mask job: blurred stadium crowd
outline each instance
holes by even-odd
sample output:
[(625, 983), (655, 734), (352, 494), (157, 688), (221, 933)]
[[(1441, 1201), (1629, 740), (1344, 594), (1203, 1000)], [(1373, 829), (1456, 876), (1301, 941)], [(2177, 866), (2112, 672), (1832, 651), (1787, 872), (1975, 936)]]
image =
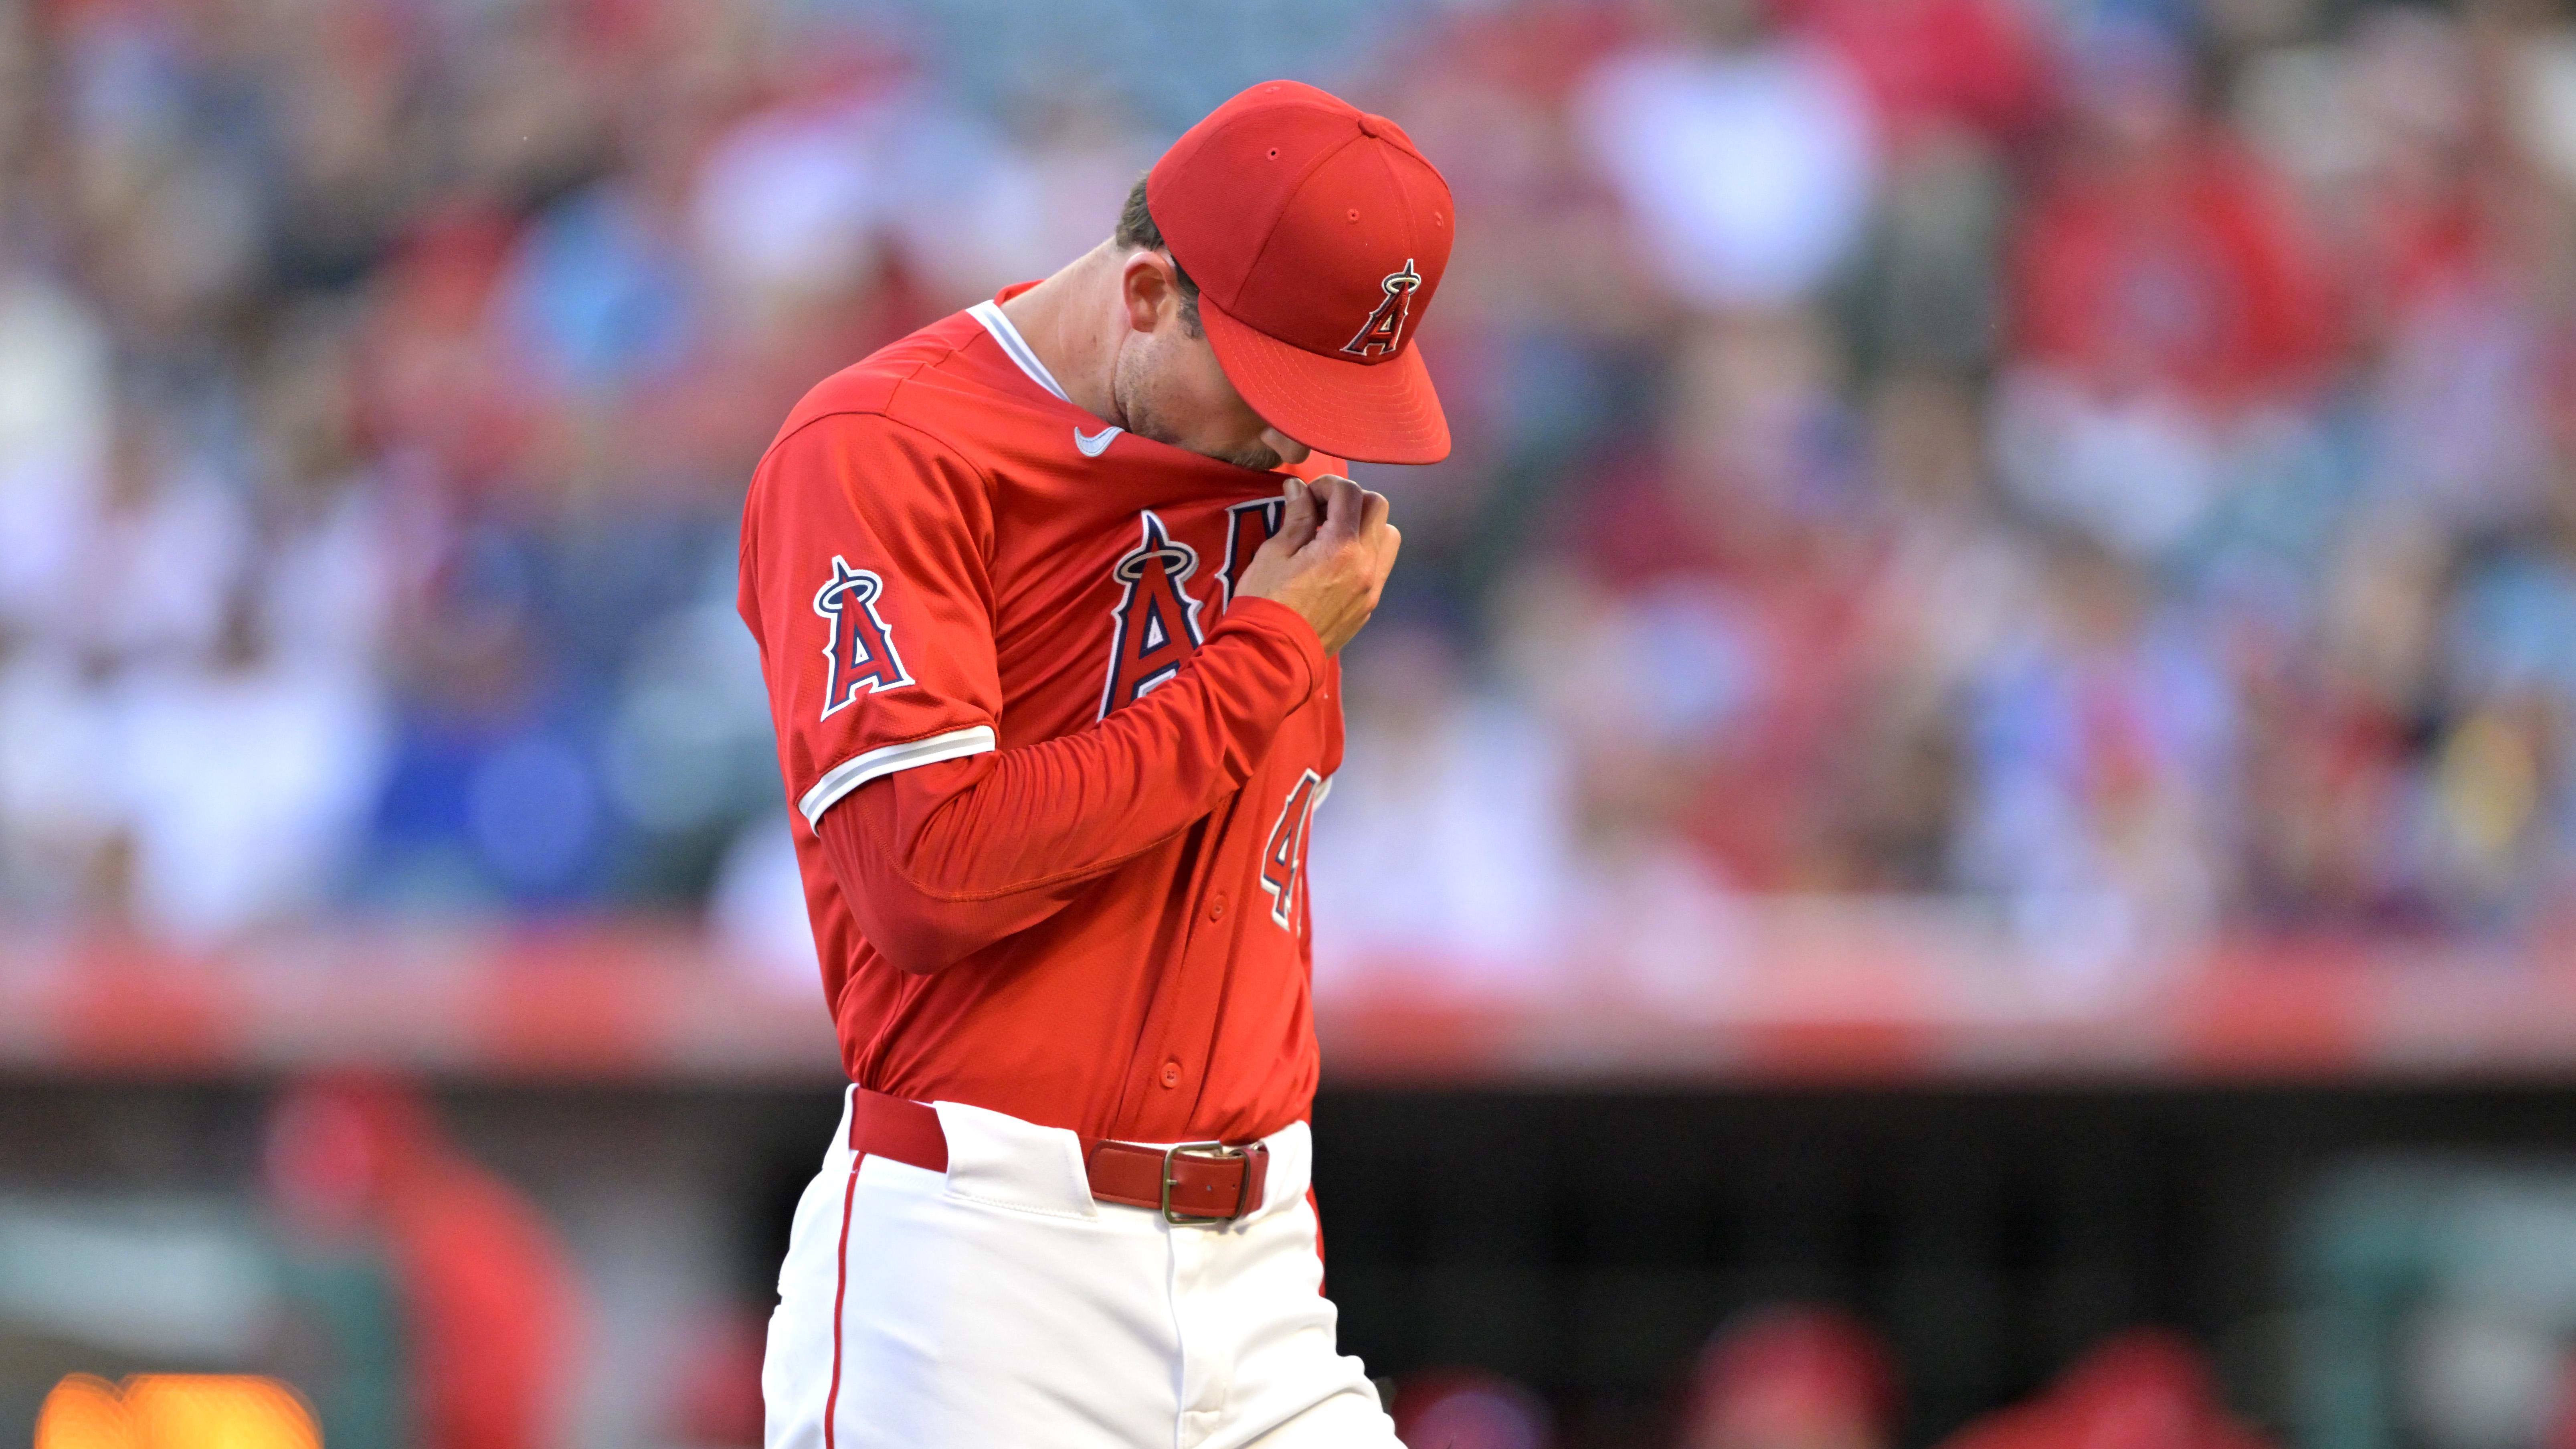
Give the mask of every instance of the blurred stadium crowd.
[[(1784, 1301), (1751, 1309), (1722, 1324), (1692, 1363), (1672, 1406), (1671, 1449), (1889, 1449), (1899, 1441), (1905, 1394), (1887, 1347), (1870, 1326), (1834, 1309)], [(2273, 1449), (2273, 1439), (2235, 1417), (2222, 1402), (2208, 1356), (2181, 1338), (2154, 1330), (2136, 1330), (2101, 1342), (2026, 1401), (1975, 1419), (1938, 1440), (1938, 1449), (2065, 1449), (2069, 1445), (2127, 1444), (2142, 1449)], [(1551, 1415), (1542, 1400), (1508, 1379), (1482, 1373), (1430, 1371), (1397, 1384), (1393, 1413), (1404, 1443), (1426, 1449), (1552, 1449), (1557, 1441)], [(2561, 1449), (2562, 1432), (2543, 1437), (2543, 1449)]]
[(1086, 249), (1168, 136), (1237, 84), (1292, 66), (1401, 121), (1450, 176), (1463, 225), (1428, 348), (1461, 443), (1443, 466), (1363, 477), (1393, 494), (1409, 545), (1391, 602), (1352, 657), (1350, 762), (1315, 852), (1327, 973), (1365, 959), (1505, 984), (1551, 972), (1557, 943), (1695, 939), (1741, 893), (1938, 894), (1991, 905), (2020, 928), (2111, 952), (2273, 926), (2527, 932), (2566, 910), (2576, 841), (2576, 31), (2536, 0), (2476, 0), (2455, 11), (2288, 0), (1688, 0), (1228, 8), (1222, 21), (1116, 0), (1052, 7), (578, 0), (19, 0), (0, 19), (0, 901), (21, 920), (117, 920), (193, 942), (316, 911), (525, 912), (696, 908), (809, 964), (751, 646), (732, 615), (733, 524), (750, 463), (802, 388), (882, 341)]

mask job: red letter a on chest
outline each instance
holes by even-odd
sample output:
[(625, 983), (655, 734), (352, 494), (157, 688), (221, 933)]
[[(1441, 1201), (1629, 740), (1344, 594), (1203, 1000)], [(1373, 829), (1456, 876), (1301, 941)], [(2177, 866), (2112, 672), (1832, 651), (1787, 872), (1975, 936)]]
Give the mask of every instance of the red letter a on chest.
[(1115, 610), (1110, 663), (1100, 709), (1102, 719), (1174, 676), (1202, 641), (1197, 619), (1199, 604), (1182, 587), (1199, 566), (1196, 551), (1172, 538), (1158, 516), (1150, 510), (1141, 512), (1142, 543), (1115, 563), (1112, 575), (1123, 587)]

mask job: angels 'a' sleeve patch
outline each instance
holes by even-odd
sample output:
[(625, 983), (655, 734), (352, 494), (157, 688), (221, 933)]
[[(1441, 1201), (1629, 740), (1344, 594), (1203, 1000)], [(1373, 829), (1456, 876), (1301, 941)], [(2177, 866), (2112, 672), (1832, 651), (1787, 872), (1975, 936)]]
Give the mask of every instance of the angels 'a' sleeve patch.
[(814, 594), (813, 610), (831, 625), (824, 652), (828, 671), (821, 718), (826, 719), (868, 693), (912, 684), (878, 604), (885, 588), (882, 578), (874, 571), (852, 568), (842, 556), (832, 557), (831, 575)]
[(984, 544), (991, 524), (981, 473), (935, 440), (878, 414), (827, 415), (779, 440), (756, 470), (746, 505), (741, 605), (760, 648), (784, 784), (810, 820), (870, 779), (993, 746), (1000, 704)]

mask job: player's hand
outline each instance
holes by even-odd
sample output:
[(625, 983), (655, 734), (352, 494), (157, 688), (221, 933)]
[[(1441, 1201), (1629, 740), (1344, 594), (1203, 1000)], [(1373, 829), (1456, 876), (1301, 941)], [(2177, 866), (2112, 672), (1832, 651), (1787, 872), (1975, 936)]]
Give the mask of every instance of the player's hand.
[(1359, 631), (1373, 612), (1400, 547), (1401, 533), (1388, 522), (1389, 500), (1343, 477), (1324, 477), (1310, 485), (1293, 478), (1287, 484), (1285, 518), (1280, 529), (1255, 554), (1236, 589), (1238, 596), (1271, 598), (1291, 608), (1314, 627), (1327, 654), (1337, 654)]

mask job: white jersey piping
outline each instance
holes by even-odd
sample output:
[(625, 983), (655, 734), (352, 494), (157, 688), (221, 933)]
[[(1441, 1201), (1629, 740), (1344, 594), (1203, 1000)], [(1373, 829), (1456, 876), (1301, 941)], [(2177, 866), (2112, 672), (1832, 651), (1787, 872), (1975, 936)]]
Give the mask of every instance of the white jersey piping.
[(839, 800), (870, 780), (919, 766), (996, 750), (996, 734), (990, 726), (977, 725), (867, 751), (828, 770), (799, 800), (799, 810), (818, 834), (820, 816)]
[(1059, 400), (1070, 402), (1069, 397), (995, 301), (986, 300), (975, 304), (967, 310), (996, 340), (1013, 362), (1034, 381)]

